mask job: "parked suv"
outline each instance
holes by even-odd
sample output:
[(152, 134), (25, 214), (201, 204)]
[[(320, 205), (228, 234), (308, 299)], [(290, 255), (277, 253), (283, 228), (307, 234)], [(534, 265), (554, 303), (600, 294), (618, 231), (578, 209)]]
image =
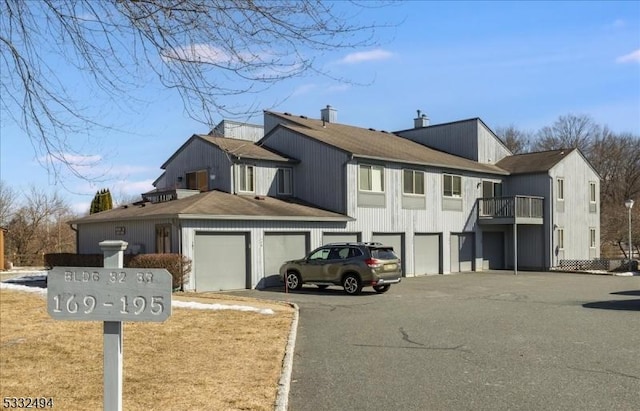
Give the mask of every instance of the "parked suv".
[(314, 284), (323, 289), (331, 285), (341, 285), (347, 294), (355, 295), (360, 293), (364, 286), (372, 286), (376, 292), (383, 293), (389, 290), (391, 284), (399, 283), (402, 277), (401, 262), (392, 247), (376, 243), (345, 242), (347, 243), (331, 243), (318, 248), (302, 259), (289, 261), (283, 264), (280, 269), (280, 277), (288, 289), (299, 290), (304, 283)]

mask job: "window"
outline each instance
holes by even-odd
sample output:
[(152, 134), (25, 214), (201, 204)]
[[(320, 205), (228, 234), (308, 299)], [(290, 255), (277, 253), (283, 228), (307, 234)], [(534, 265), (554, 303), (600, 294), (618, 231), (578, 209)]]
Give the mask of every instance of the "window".
[(590, 233), (590, 248), (596, 248), (596, 232), (595, 228), (591, 228), (589, 229)]
[(457, 198), (461, 197), (461, 176), (452, 175), (444, 174), (443, 177), (443, 195), (446, 197), (457, 197)]
[(558, 228), (557, 231), (557, 243), (558, 249), (563, 250), (564, 250), (564, 231), (562, 228)]
[(156, 232), (156, 248), (155, 252), (159, 254), (164, 253), (171, 253), (171, 225), (158, 225), (155, 230)]
[(314, 253), (307, 259), (311, 260), (326, 260), (328, 257), (330, 252), (330, 248), (323, 248), (318, 250)]
[(502, 197), (502, 182), (497, 182), (484, 180), (482, 183), (483, 191), (483, 198)]
[(240, 164), (238, 168), (239, 170), (238, 183), (239, 181), (238, 191), (243, 192), (255, 192), (254, 185), (254, 167), (251, 165)]
[(425, 192), (424, 187), (424, 174), (422, 171), (410, 170), (403, 170), (403, 193), (406, 194), (420, 195), (424, 195)]
[(359, 170), (359, 188), (361, 191), (384, 192), (384, 168), (380, 166), (360, 165)]
[(595, 203), (598, 201), (596, 200), (597, 196), (596, 184), (595, 182), (591, 182), (589, 183), (590, 189), (590, 203)]
[(558, 178), (557, 181), (557, 199), (561, 201), (565, 200), (564, 199), (564, 179), (560, 178)]
[(281, 168), (277, 170), (277, 194), (284, 195), (292, 195), (292, 170), (289, 168)]
[(186, 174), (187, 189), (197, 190), (204, 191), (208, 191), (208, 181), (207, 176), (208, 174), (206, 170), (198, 170), (200, 171), (191, 172)]

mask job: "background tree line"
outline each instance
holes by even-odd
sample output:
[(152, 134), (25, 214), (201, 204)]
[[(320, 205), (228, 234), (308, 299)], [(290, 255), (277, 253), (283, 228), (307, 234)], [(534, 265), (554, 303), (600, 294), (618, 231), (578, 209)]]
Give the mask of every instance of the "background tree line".
[[(49, 253), (76, 253), (76, 234), (68, 222), (80, 216), (73, 209), (61, 196), (57, 191), (49, 193), (33, 186), (23, 192), (17, 191), (0, 180), (0, 227), (6, 229), (5, 236), (5, 258), (16, 266), (39, 266), (43, 264), (43, 255)], [(103, 189), (96, 193), (89, 209), (84, 214), (92, 214), (113, 208), (113, 201), (109, 189)], [(125, 203), (132, 199), (125, 199)]]
[(543, 127), (537, 131), (525, 131), (513, 125), (495, 128), (495, 132), (514, 154), (568, 148), (578, 148), (585, 156), (600, 175), (601, 252), (603, 256), (617, 256), (622, 252), (626, 258), (628, 249), (628, 211), (624, 205), (625, 199), (632, 199), (636, 202), (632, 210), (632, 234), (635, 252), (640, 252), (640, 201), (640, 137), (631, 133), (615, 133), (606, 126), (598, 124), (590, 116), (569, 114), (559, 117), (553, 124)]

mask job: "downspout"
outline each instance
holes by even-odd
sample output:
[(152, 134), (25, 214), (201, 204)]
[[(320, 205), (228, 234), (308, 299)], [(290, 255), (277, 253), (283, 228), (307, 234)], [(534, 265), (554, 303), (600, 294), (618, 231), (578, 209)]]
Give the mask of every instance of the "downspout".
[(548, 207), (548, 211), (550, 215), (550, 231), (549, 242), (550, 246), (547, 250), (550, 252), (549, 257), (549, 269), (554, 266), (554, 249), (555, 227), (555, 223), (554, 219), (555, 215), (553, 211), (554, 197), (554, 181), (553, 177), (549, 175), (550, 184), (549, 203)]
[(182, 260), (184, 256), (182, 248), (182, 228), (179, 219), (175, 219), (177, 231), (178, 233), (178, 253), (180, 257), (180, 291), (183, 292), (184, 290), (184, 277)]
[(70, 224), (70, 228), (76, 233), (75, 238), (76, 236), (76, 254), (80, 253), (79, 252), (79, 233), (77, 227), (77, 223), (75, 228), (74, 225), (74, 224)]

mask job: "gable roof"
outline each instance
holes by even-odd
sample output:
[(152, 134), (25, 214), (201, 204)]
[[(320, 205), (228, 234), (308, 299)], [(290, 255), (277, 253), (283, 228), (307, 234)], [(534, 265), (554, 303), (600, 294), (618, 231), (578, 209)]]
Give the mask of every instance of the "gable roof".
[[(286, 121), (278, 126), (292, 131), (339, 149), (356, 157), (430, 166), (495, 174), (508, 175), (506, 171), (494, 165), (480, 163), (430, 148), (410, 140), (385, 131), (380, 131), (336, 123), (323, 122), (322, 120), (312, 119), (273, 112), (267, 112)], [(273, 131), (258, 143), (267, 145), (269, 136)]]
[(566, 157), (566, 156), (577, 149), (562, 149), (514, 155), (506, 157), (499, 161), (496, 165), (508, 171), (512, 174), (522, 174), (545, 173), (547, 172)]
[(260, 146), (249, 140), (236, 139), (210, 135), (205, 135), (195, 134), (185, 142), (161, 167), (163, 169), (182, 151), (195, 140), (198, 139), (214, 146), (237, 159), (245, 158), (258, 160), (284, 162), (297, 162), (297, 160), (287, 157), (269, 148)]
[(220, 191), (214, 190), (181, 199), (158, 203), (151, 203), (147, 202), (130, 204), (87, 216), (68, 222), (72, 224), (79, 224), (131, 220), (170, 218), (186, 219), (243, 220), (284, 220), (307, 221), (352, 221), (350, 217), (337, 213), (313, 207), (296, 199), (285, 200), (271, 197), (235, 195)]

